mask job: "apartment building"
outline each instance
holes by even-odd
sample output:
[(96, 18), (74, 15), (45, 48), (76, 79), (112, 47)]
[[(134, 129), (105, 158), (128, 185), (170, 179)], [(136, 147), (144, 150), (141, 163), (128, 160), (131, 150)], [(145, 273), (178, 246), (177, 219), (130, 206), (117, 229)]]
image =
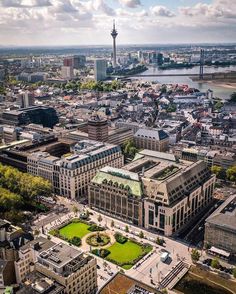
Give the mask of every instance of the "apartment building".
[(70, 246), (63, 243), (59, 243), (48, 249), (41, 252), (39, 255), (35, 264), (35, 270), (47, 277), (54, 280), (61, 285), (65, 287), (65, 293), (70, 294), (95, 294), (97, 290), (97, 270), (96, 259), (91, 256), (86, 256), (80, 251)]
[(176, 234), (182, 229), (207, 206), (211, 204), (215, 181), (215, 176), (211, 174), (207, 165), (203, 161), (191, 162), (176, 159), (175, 155), (149, 150), (143, 150), (137, 154), (133, 162), (118, 170), (107, 168), (100, 170), (90, 183), (89, 188), (89, 205), (124, 220), (129, 221), (144, 226), (145, 228), (154, 230), (169, 236)]
[(71, 152), (63, 155), (60, 159), (45, 152), (38, 152), (32, 153), (27, 159), (27, 172), (33, 175), (40, 176), (50, 181), (52, 184), (55, 193), (71, 198), (80, 198), (87, 195), (88, 184), (99, 169), (106, 166), (121, 167), (124, 163), (124, 159), (120, 147), (115, 145), (89, 140), (81, 141), (71, 148)]
[(140, 129), (135, 133), (134, 137), (134, 141), (137, 148), (142, 149), (147, 149), (156, 151), (163, 152), (168, 150), (169, 142), (169, 137), (167, 133), (162, 130), (150, 129)]

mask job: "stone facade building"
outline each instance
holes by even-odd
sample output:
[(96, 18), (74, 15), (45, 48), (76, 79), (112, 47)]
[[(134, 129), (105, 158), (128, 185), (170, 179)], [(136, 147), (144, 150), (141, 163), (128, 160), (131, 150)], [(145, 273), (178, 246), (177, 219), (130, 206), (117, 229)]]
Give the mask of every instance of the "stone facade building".
[(137, 148), (142, 149), (147, 149), (156, 151), (163, 152), (168, 150), (169, 141), (169, 137), (167, 133), (162, 130), (148, 129), (140, 129), (135, 133), (134, 137), (134, 141)]
[(104, 211), (109, 214), (113, 215), (113, 214), (134, 224), (142, 226), (143, 224), (143, 218), (142, 189), (138, 174), (127, 171), (121, 169), (106, 167), (101, 169), (92, 180), (89, 186), (89, 204), (91, 207), (95, 207)]
[(121, 150), (120, 146), (89, 140), (83, 140), (76, 144), (72, 149), (70, 153), (66, 154), (60, 158), (55, 157), (45, 152), (40, 152), (32, 153), (27, 159), (27, 172), (33, 175), (43, 177), (51, 182), (55, 193), (71, 198), (78, 198), (85, 197), (87, 194), (88, 184), (99, 169), (108, 165), (115, 167), (122, 167), (124, 163), (124, 159)]
[(183, 228), (206, 207), (210, 206), (213, 195), (215, 180), (215, 176), (211, 174), (207, 166), (203, 161), (191, 162), (176, 159), (175, 155), (148, 150), (143, 150), (137, 154), (133, 162), (118, 170), (107, 167), (99, 171), (92, 180), (89, 186), (89, 203), (91, 207), (94, 207), (119, 218), (145, 227), (159, 232), (167, 236), (175, 235)]

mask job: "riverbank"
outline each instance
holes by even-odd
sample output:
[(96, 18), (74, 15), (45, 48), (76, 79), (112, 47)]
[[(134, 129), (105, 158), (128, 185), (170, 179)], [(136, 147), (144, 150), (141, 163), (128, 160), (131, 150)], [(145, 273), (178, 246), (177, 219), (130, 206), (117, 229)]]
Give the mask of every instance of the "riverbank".
[(198, 266), (191, 266), (189, 273), (178, 283), (174, 289), (176, 293), (195, 294), (195, 293), (200, 294), (208, 293), (209, 294), (236, 294), (236, 281), (224, 278), (215, 273), (210, 272), (203, 269)]
[(220, 81), (205, 81), (210, 85), (214, 85), (214, 86), (223, 88), (228, 89), (234, 89), (236, 92), (236, 79), (234, 82), (222, 81), (224, 82)]

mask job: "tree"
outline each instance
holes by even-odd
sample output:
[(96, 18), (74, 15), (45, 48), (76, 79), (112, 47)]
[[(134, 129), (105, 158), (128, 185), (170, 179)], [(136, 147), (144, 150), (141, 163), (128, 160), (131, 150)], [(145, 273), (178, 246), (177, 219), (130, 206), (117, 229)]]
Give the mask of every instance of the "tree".
[(144, 234), (143, 231), (140, 231), (139, 233), (139, 237), (142, 238), (144, 238)]
[(211, 172), (216, 175), (217, 178), (225, 179), (225, 172), (223, 168), (222, 167), (213, 165), (211, 168)]
[(37, 236), (40, 234), (40, 231), (36, 229), (34, 232), (34, 235)]
[(163, 245), (165, 242), (163, 238), (161, 238), (157, 237), (156, 242), (158, 245), (163, 246)]
[(227, 178), (231, 181), (236, 182), (236, 166), (231, 166), (233, 167), (228, 168), (226, 172)]
[(169, 104), (166, 110), (166, 112), (175, 112), (176, 110), (177, 109), (175, 104)]
[(236, 266), (233, 270), (233, 277), (236, 278)]
[(200, 254), (198, 250), (196, 249), (192, 249), (191, 254), (191, 258), (194, 263), (198, 261), (200, 258)]
[(127, 141), (122, 145), (122, 149), (124, 154), (126, 157), (130, 157), (133, 158), (138, 151), (138, 149), (136, 148), (133, 140), (129, 140)]
[(101, 215), (98, 216), (98, 221), (99, 223), (103, 221), (101, 220), (103, 220)]
[(236, 92), (235, 92), (231, 94), (230, 99), (229, 101), (232, 102), (236, 102)]
[(214, 109), (216, 110), (220, 110), (223, 106), (224, 105), (222, 101), (218, 100), (217, 100), (214, 105)]
[(217, 166), (215, 166), (215, 165), (211, 167), (211, 172), (217, 176), (218, 176), (221, 170), (221, 167)]
[(205, 244), (205, 249), (208, 250), (211, 248), (211, 245), (208, 243)]
[(129, 228), (127, 224), (125, 227), (125, 232), (129, 233), (127, 232), (129, 232)]
[(73, 206), (72, 210), (75, 215), (76, 216), (79, 210), (77, 206)]
[(219, 260), (216, 258), (212, 260), (211, 263), (211, 267), (215, 269), (218, 269), (220, 265)]
[(113, 219), (111, 222), (111, 227), (113, 228), (115, 224)]
[(86, 213), (86, 217), (89, 218), (89, 214), (90, 216), (89, 211), (87, 208), (85, 215)]

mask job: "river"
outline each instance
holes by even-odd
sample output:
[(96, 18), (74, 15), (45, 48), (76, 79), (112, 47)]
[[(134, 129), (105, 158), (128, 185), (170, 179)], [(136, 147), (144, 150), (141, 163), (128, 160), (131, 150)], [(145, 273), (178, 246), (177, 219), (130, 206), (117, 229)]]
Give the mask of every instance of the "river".
[[(214, 84), (205, 82), (196, 82), (192, 81), (190, 77), (184, 76), (157, 77), (153, 77), (144, 77), (143, 78), (139, 77), (138, 78), (147, 81), (156, 81), (160, 83), (166, 84), (170, 83), (171, 84), (186, 84), (190, 86), (198, 89), (204, 92), (208, 89), (213, 90), (214, 96), (219, 98), (228, 99), (232, 93), (236, 91), (236, 87), (234, 88), (229, 88), (221, 86), (218, 86)], [(139, 75), (154, 74), (199, 74), (199, 67), (195, 67), (187, 69), (186, 68), (176, 69), (161, 70), (156, 67), (149, 67), (147, 71), (146, 71)], [(236, 66), (220, 67), (208, 66), (204, 66), (204, 73), (226, 72), (231, 71), (236, 71)], [(134, 75), (133, 79), (137, 78)]]

